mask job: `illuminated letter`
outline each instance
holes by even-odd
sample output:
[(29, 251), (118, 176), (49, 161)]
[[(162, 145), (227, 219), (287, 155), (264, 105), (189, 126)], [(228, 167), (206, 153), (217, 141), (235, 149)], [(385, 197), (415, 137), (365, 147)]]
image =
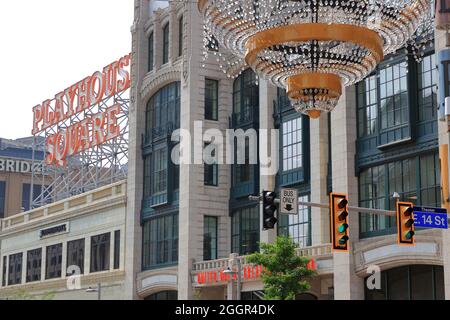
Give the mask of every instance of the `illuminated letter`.
[[(90, 79), (89, 88), (89, 97), (91, 105), (99, 104), (102, 101), (105, 90), (105, 83), (103, 74), (100, 72), (95, 72)], [(96, 81), (98, 84), (98, 92), (96, 92)]]
[(113, 95), (117, 92), (117, 78), (118, 62), (115, 62), (110, 65), (104, 68), (103, 73), (105, 77), (105, 98), (107, 98)]
[(122, 57), (119, 61), (119, 65), (118, 74), (124, 79), (122, 80), (118, 80), (117, 87), (117, 92), (121, 92), (129, 88), (130, 86), (130, 77), (129, 72), (124, 68), (130, 65), (130, 61), (131, 55), (126, 55), (128, 56)]
[(121, 109), (119, 104), (116, 104), (106, 110), (107, 116), (107, 126), (106, 130), (107, 132), (106, 136), (106, 140), (108, 140), (116, 138), (120, 135), (120, 126), (117, 125), (117, 115), (120, 114)]
[(95, 115), (94, 115), (92, 119), (93, 121), (93, 131), (92, 142), (92, 146), (96, 146), (101, 144), (105, 142), (105, 136), (104, 132), (105, 118), (103, 113), (99, 113)]
[(44, 114), (44, 118), (43, 127), (42, 129), (46, 129), (50, 127), (54, 121), (54, 114), (52, 111), (50, 106), (51, 100), (47, 100), (43, 102), (42, 106)]
[(43, 113), (42, 106), (40, 105), (38, 105), (33, 108), (33, 126), (32, 135), (35, 135), (41, 131), (39, 124), (43, 119)]
[(54, 163), (55, 159), (55, 138), (56, 136), (54, 135), (52, 135), (48, 137), (46, 143), (46, 147), (47, 155), (45, 159), (47, 165), (51, 165)]
[(77, 107), (76, 112), (81, 112), (90, 106), (89, 103), (88, 89), (89, 87), (90, 77), (88, 77), (78, 83), (77, 85), (78, 103)]
[(53, 124), (52, 122), (53, 125), (65, 119), (64, 104), (64, 97), (65, 93), (63, 92), (59, 92), (55, 97), (55, 109), (54, 114), (55, 114), (54, 118), (55, 120)]

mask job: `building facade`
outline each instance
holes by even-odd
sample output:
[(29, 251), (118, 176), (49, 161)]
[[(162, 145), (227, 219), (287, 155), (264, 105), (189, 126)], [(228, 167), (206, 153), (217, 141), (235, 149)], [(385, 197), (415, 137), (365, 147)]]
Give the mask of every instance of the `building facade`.
[[(262, 290), (261, 267), (248, 264), (245, 256), (259, 250), (259, 243), (273, 242), (278, 234), (289, 236), (298, 244), (297, 255), (309, 257), (318, 274), (311, 282), (311, 290), (297, 299), (450, 299), (450, 241), (449, 231), (430, 229), (417, 230), (415, 247), (398, 247), (394, 217), (350, 212), (350, 253), (332, 253), (328, 210), (300, 205), (298, 215), (279, 215), (275, 230), (262, 231), (261, 204), (248, 198), (265, 190), (298, 189), (300, 202), (328, 203), (330, 192), (347, 193), (352, 206), (393, 210), (397, 193), (401, 199), (425, 206), (448, 207), (448, 173), (443, 169), (449, 155), (442, 152), (449, 143), (448, 126), (439, 89), (443, 78), (438, 71), (444, 60), (441, 52), (448, 44), (444, 31), (436, 30), (435, 40), (428, 43), (419, 63), (407, 48), (387, 57), (367, 79), (345, 90), (336, 110), (313, 121), (293, 111), (284, 91), (259, 78), (247, 66), (237, 66), (234, 79), (227, 77), (220, 69), (222, 58), (231, 59), (216, 42), (207, 43), (209, 54), (205, 60), (202, 20), (195, 1), (134, 0), (135, 17), (132, 27), (132, 76), (128, 168), (128, 180), (31, 210), (14, 210), (2, 217), (0, 235), (1, 298), (10, 298), (22, 291), (39, 298), (51, 292), (58, 299), (96, 299), (95, 290), (105, 299), (185, 300), (190, 299), (232, 299), (237, 297), (236, 279), (223, 271), (239, 262), (242, 267), (242, 299), (260, 299)], [(245, 161), (232, 164), (219, 160), (227, 153), (238, 159), (236, 143), (218, 149), (230, 131), (247, 133), (251, 137), (243, 143)], [(264, 140), (263, 133), (275, 129), (278, 134), (267, 147), (279, 169), (268, 174), (267, 164), (258, 157), (250, 164), (251, 159), (266, 147), (263, 143), (252, 143), (251, 132), (256, 132), (256, 139)], [(214, 161), (207, 161), (196, 150), (209, 149)], [(374, 271), (379, 277), (379, 287), (370, 286)], [(189, 139), (191, 150), (179, 149)], [(0, 171), (0, 205), (1, 201), (1, 181), (6, 181)], [(71, 287), (77, 278), (82, 286)], [(71, 277), (78, 269), (80, 278)]]
[[(260, 204), (248, 200), (248, 196), (260, 194), (262, 190), (280, 190), (283, 186), (299, 190), (301, 201), (327, 203), (330, 191), (348, 193), (351, 205), (393, 210), (396, 199), (391, 196), (396, 192), (404, 200), (435, 207), (441, 207), (441, 176), (439, 160), (440, 135), (446, 131), (438, 117), (438, 51), (446, 45), (440, 44), (438, 32), (435, 41), (428, 44), (421, 62), (417, 62), (407, 48), (385, 59), (367, 79), (346, 90), (336, 110), (313, 121), (295, 112), (283, 91), (260, 79), (248, 68), (240, 65), (236, 79), (230, 79), (220, 71), (221, 56), (227, 54), (215, 43), (209, 43), (209, 57), (203, 62), (203, 38), (202, 21), (195, 2), (160, 2), (136, 0), (133, 29), (133, 75), (128, 205), (127, 225), (127, 298), (227, 299), (235, 295), (235, 283), (222, 273), (233, 259), (238, 256), (245, 267), (243, 273), (243, 298), (254, 299), (263, 288), (257, 268), (245, 264), (245, 256), (258, 250), (258, 242), (272, 242), (277, 234), (291, 236), (299, 245), (298, 253), (315, 259), (319, 274), (312, 282), (311, 292), (298, 298), (335, 299), (443, 299), (445, 295), (444, 274), (446, 252), (442, 231), (428, 229), (417, 231), (415, 248), (397, 246), (394, 217), (351, 213), (351, 249), (349, 254), (331, 253), (328, 210), (300, 206), (298, 216), (281, 216), (275, 231), (262, 231)], [(170, 140), (172, 133), (179, 128), (194, 132), (200, 122), (204, 130), (215, 129), (223, 133), (228, 129), (279, 129), (278, 153), (280, 167), (277, 175), (260, 175), (264, 164), (209, 164), (173, 165), (169, 158), (177, 143)], [(374, 269), (381, 271), (381, 289), (369, 290), (365, 284)], [(192, 137), (192, 146), (207, 146), (215, 141), (206, 135)], [(248, 153), (255, 152), (254, 146), (247, 145)]]

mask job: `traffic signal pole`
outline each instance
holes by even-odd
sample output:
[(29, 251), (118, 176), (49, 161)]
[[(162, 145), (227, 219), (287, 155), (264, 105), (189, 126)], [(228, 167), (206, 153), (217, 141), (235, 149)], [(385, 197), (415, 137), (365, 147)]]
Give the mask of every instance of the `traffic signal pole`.
[[(396, 216), (396, 211), (392, 211), (379, 209), (366, 208), (362, 207), (348, 206), (349, 212), (353, 212), (364, 213), (380, 215), (389, 216)], [(307, 202), (299, 201), (299, 205), (310, 207), (313, 207), (325, 209), (330, 209), (330, 208), (329, 204), (324, 204), (311, 202)], [(262, 197), (256, 196), (249, 196), (249, 200), (254, 201), (258, 201), (262, 202)], [(279, 203), (281, 199), (275, 199), (275, 203)]]

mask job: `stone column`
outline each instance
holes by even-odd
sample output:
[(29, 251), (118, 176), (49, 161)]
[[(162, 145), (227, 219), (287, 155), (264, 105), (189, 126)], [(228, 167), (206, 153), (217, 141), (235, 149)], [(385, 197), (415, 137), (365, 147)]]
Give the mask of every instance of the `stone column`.
[[(319, 119), (310, 119), (310, 143), (311, 175), (311, 201), (317, 203), (328, 203), (329, 199), (327, 192), (327, 180), (329, 155), (328, 126), (328, 113), (323, 113)], [(311, 208), (312, 246), (330, 243), (329, 210), (317, 208)]]
[[(444, 271), (444, 277), (445, 299), (450, 301), (450, 229), (448, 230), (442, 230), (442, 251)], [(438, 119), (439, 145), (450, 145), (450, 138), (448, 130), (448, 118), (442, 121)], [(435, 40), (436, 62), (439, 63), (437, 59), (440, 51), (446, 49), (446, 34), (444, 31), (440, 31), (436, 30), (435, 35)], [(445, 198), (449, 198), (450, 194), (445, 194), (447, 195), (442, 195), (442, 205), (445, 206)], [(441, 183), (445, 173), (441, 171)], [(439, 88), (439, 90), (444, 90), (444, 88)], [(442, 100), (437, 102), (441, 104)], [(439, 94), (438, 99), (439, 101)]]
[[(259, 84), (260, 118), (260, 129), (267, 129), (267, 134), (264, 135), (267, 141), (260, 141), (260, 156), (261, 154), (261, 148), (265, 143), (264, 147), (267, 147), (267, 154), (271, 159), (275, 159), (271, 153), (272, 145), (271, 136), (271, 132), (274, 128), (274, 117), (273, 119), (274, 111), (274, 102), (277, 97), (277, 88), (270, 84), (268, 81), (260, 79)], [(261, 163), (260, 168), (260, 192), (264, 191), (275, 191), (276, 183), (276, 172), (268, 175), (264, 173), (266, 166)], [(264, 243), (273, 243), (277, 235), (276, 228), (272, 230), (262, 231), (260, 237), (260, 241)], [(263, 225), (263, 208), (261, 204), (260, 208), (261, 228)], [(279, 153), (279, 148), (276, 148), (276, 152)], [(276, 141), (276, 142), (278, 146), (278, 141)], [(278, 159), (277, 155), (276, 159)]]
[(136, 274), (141, 271), (142, 233), (142, 229), (140, 223), (140, 217), (143, 186), (143, 162), (141, 154), (141, 136), (145, 129), (145, 104), (141, 104), (141, 99), (139, 94), (141, 82), (145, 75), (147, 70), (148, 46), (148, 40), (144, 30), (144, 26), (148, 18), (149, 7), (149, 1), (135, 0), (135, 19), (132, 28), (132, 51), (131, 74), (132, 83), (130, 95), (131, 101), (129, 120), (129, 125), (130, 129), (129, 138), (128, 180), (127, 187), (127, 209), (125, 225), (125, 273), (124, 298), (127, 300), (137, 299), (136, 284)]
[[(331, 114), (331, 118), (332, 172), (333, 191), (348, 194), (350, 206), (358, 206), (358, 180), (355, 176), (355, 165), (354, 156), (356, 152), (357, 127), (356, 106), (356, 89), (354, 85), (345, 90), (336, 108)], [(350, 248), (349, 253), (333, 253), (334, 293), (336, 300), (360, 300), (364, 299), (364, 280), (355, 274), (355, 262), (352, 243), (358, 241), (359, 235), (359, 217), (358, 213), (350, 213), (349, 217), (350, 231)]]

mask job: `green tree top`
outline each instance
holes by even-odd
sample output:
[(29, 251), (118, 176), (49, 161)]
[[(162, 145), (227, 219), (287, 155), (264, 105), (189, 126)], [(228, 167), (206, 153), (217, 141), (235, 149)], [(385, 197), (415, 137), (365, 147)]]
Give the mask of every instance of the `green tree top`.
[(261, 252), (250, 255), (247, 260), (250, 263), (263, 266), (262, 280), (264, 284), (264, 300), (294, 300), (296, 295), (305, 292), (311, 288), (308, 280), (312, 278), (317, 273), (313, 270), (308, 270), (307, 265), (310, 261), (309, 258), (297, 256), (296, 251), (297, 246), (290, 238), (284, 237), (278, 237), (275, 242), (271, 244), (261, 243)]

